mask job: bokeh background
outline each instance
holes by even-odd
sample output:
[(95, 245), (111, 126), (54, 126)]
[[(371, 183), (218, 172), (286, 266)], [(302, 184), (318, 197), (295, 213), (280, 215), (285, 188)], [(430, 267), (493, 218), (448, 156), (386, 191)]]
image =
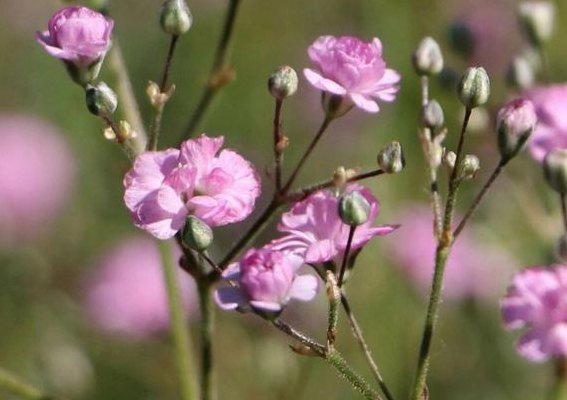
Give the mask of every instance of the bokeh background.
[[(130, 165), (120, 149), (103, 139), (100, 121), (86, 112), (82, 91), (69, 80), (61, 64), (47, 55), (34, 39), (35, 30), (44, 30), (50, 17), (61, 5), (55, 0), (0, 0), (0, 241), (0, 364), (40, 387), (73, 399), (177, 399), (176, 375), (168, 333), (144, 306), (161, 293), (155, 286), (161, 275), (141, 274), (136, 268), (157, 268), (157, 255), (152, 241), (132, 225), (122, 201), (122, 177)], [(466, 151), (479, 154), (483, 173), (461, 191), (461, 209), (465, 207), (498, 159), (493, 128), (494, 111), (513, 94), (503, 79), (511, 58), (525, 47), (516, 24), (516, 2), (503, 0), (289, 0), (283, 1), (243, 0), (235, 32), (232, 62), (238, 78), (224, 90), (203, 124), (204, 133), (225, 135), (226, 143), (248, 157), (261, 172), (272, 164), (271, 129), (273, 102), (266, 89), (267, 76), (279, 65), (288, 64), (299, 70), (309, 65), (305, 49), (319, 34), (352, 35), (383, 40), (386, 63), (403, 74), (400, 96), (377, 116), (354, 111), (333, 125), (310, 160), (300, 180), (303, 184), (328, 178), (337, 166), (373, 168), (377, 151), (391, 140), (399, 140), (406, 150), (407, 168), (397, 176), (384, 176), (367, 183), (381, 202), (380, 223), (408, 222), (398, 233), (372, 241), (363, 251), (349, 285), (351, 301), (386, 380), (399, 398), (405, 397), (414, 372), (426, 301), (423, 290), (401, 265), (405, 254), (421, 248), (423, 238), (412, 236), (416, 214), (428, 200), (426, 168), (417, 136), (420, 94), (418, 80), (411, 71), (410, 53), (424, 35), (434, 36), (442, 45), (447, 64), (457, 75), (468, 65), (486, 65), (494, 86), (489, 107), (477, 114)], [(434, 399), (540, 399), (552, 384), (552, 366), (530, 364), (514, 352), (515, 335), (501, 328), (498, 302), (514, 269), (553, 261), (552, 243), (562, 230), (555, 199), (543, 183), (540, 167), (524, 154), (504, 174), (474, 220), (466, 262), (453, 262), (457, 284), (473, 280), (492, 289), (480, 295), (474, 290), (447, 296), (433, 348), (430, 390)], [(355, 399), (357, 395), (319, 360), (294, 355), (288, 347), (289, 340), (256, 318), (219, 311), (214, 341), (220, 399)], [(161, 147), (173, 144), (189, 118), (205, 82), (226, 8), (227, 0), (188, 0), (194, 15), (194, 27), (180, 41), (171, 76), (178, 89), (166, 108)], [(145, 122), (151, 114), (145, 94), (146, 81), (159, 79), (168, 41), (157, 23), (160, 0), (110, 0), (110, 10)], [(285, 103), (284, 130), (292, 142), (285, 157), (288, 166), (298, 159), (322, 119), (318, 93), (302, 80), (297, 95)], [(454, 142), (462, 116), (451, 73), (432, 83), (432, 94), (445, 108), (449, 144)], [(326, 310), (322, 293), (317, 303), (292, 305), (284, 316), (318, 338), (324, 338)], [(567, 76), (566, 25), (559, 23), (548, 50), (551, 81), (562, 82)], [(366, 377), (371, 378), (343, 317), (337, 346)], [(218, 259), (251, 220), (219, 231), (211, 256)], [(454, 50), (449, 30), (456, 22), (469, 28), (474, 42), (467, 54)], [(187, 314), (198, 352), (198, 334), (193, 285), (186, 281)], [(92, 307), (97, 290), (109, 290), (111, 315), (101, 319)], [(111, 287), (96, 287), (104, 270), (122, 268), (108, 279), (123, 279)], [(259, 209), (271, 195), (271, 182), (264, 176), (264, 192)], [(567, 21), (567, 4), (557, 1), (559, 21)], [(431, 269), (432, 259), (424, 250), (420, 268)], [(106, 65), (101, 77), (114, 86), (113, 76)], [(267, 229), (259, 244), (275, 237), (275, 230)], [(9, 195), (20, 189), (21, 197)]]

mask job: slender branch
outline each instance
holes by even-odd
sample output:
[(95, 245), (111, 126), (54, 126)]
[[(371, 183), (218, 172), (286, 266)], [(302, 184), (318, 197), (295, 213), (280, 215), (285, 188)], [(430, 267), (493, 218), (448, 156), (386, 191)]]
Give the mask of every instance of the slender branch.
[[(463, 156), (463, 150), (465, 134), (472, 112), (472, 109), (466, 108), (463, 122), (456, 153), (455, 165), (451, 173), (449, 184), (450, 186), (450, 191), (454, 192), (456, 187), (458, 183), (457, 176)], [(446, 210), (445, 221), (447, 218), (447, 212)], [(446, 203), (449, 204), (449, 199)]]
[(347, 263), (350, 252), (355, 231), (356, 231), (356, 225), (352, 225), (354, 226), (350, 226), (346, 247), (344, 254), (340, 271), (338, 278), (338, 287), (341, 288), (343, 284), (344, 275), (346, 270)]
[(496, 179), (500, 174), (506, 164), (502, 159), (496, 167), (490, 176), (487, 181), (483, 186), (481, 190), (473, 201), (473, 202), (455, 230), (453, 236), (455, 240), (457, 238), (464, 228), (467, 222), (476, 210), (487, 192), (490, 188)]
[(211, 290), (212, 286), (210, 280), (206, 279), (198, 279), (197, 283), (198, 287), (200, 304), (201, 328), (201, 400), (210, 400), (215, 399), (214, 371), (212, 337), (214, 326), (214, 308), (212, 304)]
[(223, 73), (227, 62), (230, 47), (233, 36), (235, 21), (241, 0), (230, 0), (226, 16), (224, 21), (223, 30), (217, 48), (212, 66), (209, 73), (208, 81), (196, 108), (190, 118), (186, 128), (183, 133), (182, 138), (188, 138), (192, 136), (198, 128), (202, 120), (206, 114), (214, 98), (221, 88), (230, 81), (218, 79), (218, 75)]
[(280, 99), (275, 99), (275, 108), (273, 126), (274, 146), (275, 168), (276, 193), (280, 193), (282, 189), (282, 172), (283, 150), (283, 136), (281, 130), (281, 109), (284, 102)]
[(10, 372), (0, 367), (0, 390), (27, 400), (62, 400), (61, 398), (55, 397), (42, 393), (40, 390), (24, 381)]
[(353, 313), (345, 293), (343, 291), (341, 298), (341, 302), (350, 324), (354, 336), (357, 341), (366, 360), (370, 367), (374, 377), (387, 400), (393, 400), (394, 398), (387, 386), (372, 355), (371, 351), (363, 335), (363, 333)]
[(164, 65), (162, 75), (160, 86), (160, 90), (162, 93), (166, 91), (167, 87), (167, 83), (171, 66), (171, 62), (176, 48), (176, 44), (178, 43), (179, 36), (173, 35), (170, 42), (169, 48)]
[(287, 193), (293, 184), (299, 173), (302, 167), (310, 155), (322, 136), (325, 131), (333, 119), (327, 116), (326, 116), (319, 129), (315, 136), (300, 160), (294, 169), (290, 177), (282, 190), (282, 194)]
[(325, 346), (317, 342), (311, 338), (299, 331), (279, 319), (272, 320), (272, 325), (287, 335), (293, 338), (304, 345), (308, 347), (316, 353), (319, 357), (324, 357), (326, 351)]
[(175, 356), (178, 372), (182, 400), (190, 400), (196, 398), (194, 391), (195, 389), (191, 382), (191, 378), (195, 372), (190, 365), (191, 358), (189, 333), (184, 315), (182, 302), (180, 294), (175, 266), (172, 257), (168, 242), (162, 241), (158, 241), (159, 246), (168, 300), (172, 333), (175, 349)]
[(567, 205), (566, 196), (564, 195), (560, 195), (560, 199), (562, 216), (565, 232), (566, 234), (567, 232)]

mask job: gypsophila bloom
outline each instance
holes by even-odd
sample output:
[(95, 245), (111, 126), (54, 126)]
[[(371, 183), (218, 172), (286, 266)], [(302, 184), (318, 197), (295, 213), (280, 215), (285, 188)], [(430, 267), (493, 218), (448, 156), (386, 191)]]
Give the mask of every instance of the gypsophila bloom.
[(203, 134), (199, 138), (188, 140), (181, 145), (181, 150), (173, 149), (162, 151), (143, 153), (137, 157), (132, 168), (126, 175), (124, 181), (125, 190), (124, 199), (126, 205), (131, 212), (135, 225), (147, 231), (159, 239), (167, 239), (172, 237), (183, 227), (187, 214), (195, 215), (211, 227), (221, 226), (243, 220), (253, 211), (255, 200), (260, 195), (260, 181), (252, 165), (240, 155), (230, 149), (219, 151), (224, 141), (223, 137), (210, 138)]
[(534, 105), (538, 119), (538, 125), (528, 142), (528, 146), (532, 157), (538, 162), (542, 162), (546, 154), (553, 148), (567, 148), (567, 114), (565, 111), (567, 108), (567, 84), (558, 84), (560, 85), (543, 86), (534, 88), (525, 92), (523, 96), (532, 101)]
[[(161, 264), (161, 259), (155, 242), (147, 238), (129, 238), (119, 242), (102, 257), (85, 281), (83, 290), (86, 295), (84, 304), (88, 315), (93, 324), (103, 331), (129, 338), (143, 339), (168, 329), (170, 319), (169, 315), (166, 289)], [(189, 276), (178, 269), (176, 273), (184, 309), (184, 315), (188, 320), (196, 316), (197, 304), (196, 287)], [(179, 249), (175, 248), (174, 258), (181, 256)]]
[(522, 335), (517, 344), (517, 350), (524, 357), (533, 362), (542, 362), (551, 357), (567, 357), (567, 266), (561, 265), (555, 265), (550, 267), (534, 267), (523, 270), (516, 274), (506, 296), (501, 301), (501, 308), (504, 324), (507, 329), (514, 329), (527, 328), (528, 330)]
[(239, 262), (231, 264), (222, 275), (224, 280), (233, 284), (233, 286), (222, 287), (216, 290), (215, 299), (218, 305), (225, 310), (235, 310), (246, 311), (250, 306), (257, 311), (273, 313), (279, 313), (287, 304), (291, 300), (309, 301), (314, 298), (318, 290), (318, 279), (311, 275), (298, 275), (297, 271), (304, 264), (302, 258), (291, 253), (274, 250), (268, 245), (258, 250), (250, 249)]
[(308, 49), (308, 55), (315, 65), (315, 69), (305, 68), (304, 73), (307, 80), (316, 88), (334, 95), (342, 96), (350, 100), (358, 107), (367, 112), (375, 113), (379, 111), (378, 100), (389, 102), (393, 101), (399, 88), (400, 75), (396, 71), (386, 68), (386, 64), (382, 56), (382, 43), (377, 37), (368, 43), (354, 37), (345, 37), (320, 36)]
[(499, 149), (502, 157), (505, 160), (515, 156), (523, 147), (523, 146), (535, 129), (537, 122), (536, 112), (532, 102), (526, 99), (519, 98), (509, 102), (499, 110), (497, 117), (497, 128)]
[[(278, 230), (288, 234), (272, 243), (275, 249), (290, 251), (303, 257), (306, 263), (320, 263), (332, 260), (336, 257), (342, 255), (346, 248), (350, 227), (341, 221), (338, 211), (339, 197), (329, 191), (321, 191), (296, 204), (291, 211), (283, 214)], [(386, 235), (394, 231), (398, 227), (394, 225), (388, 225), (372, 226), (379, 213), (379, 203), (369, 190), (358, 185), (348, 185), (346, 192), (356, 190), (370, 203), (370, 213), (367, 221), (356, 228), (353, 238), (351, 247), (352, 251), (360, 249), (374, 236)]]
[(85, 7), (77, 6), (70, 6), (59, 10), (49, 21), (47, 31), (36, 33), (36, 39), (51, 56), (82, 66), (87, 66), (100, 60), (107, 52), (111, 43), (110, 38), (113, 27), (113, 21), (100, 13)]

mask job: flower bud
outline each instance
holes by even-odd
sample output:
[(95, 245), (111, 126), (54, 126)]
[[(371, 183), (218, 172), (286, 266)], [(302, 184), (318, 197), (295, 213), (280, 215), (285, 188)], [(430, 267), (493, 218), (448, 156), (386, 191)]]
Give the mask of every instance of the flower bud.
[(296, 71), (289, 66), (281, 66), (269, 76), (268, 87), (269, 91), (274, 98), (281, 101), (285, 98), (293, 95), (297, 91), (298, 85), (298, 77)]
[(459, 168), (458, 179), (461, 180), (469, 180), (474, 178), (480, 169), (480, 162), (477, 156), (468, 154), (465, 155)]
[(354, 104), (351, 100), (343, 96), (331, 94), (326, 92), (322, 92), (322, 106), (327, 118), (334, 119), (338, 118), (344, 115), (348, 112), (353, 108)]
[(432, 37), (425, 37), (419, 44), (412, 56), (413, 67), (417, 74), (421, 76), (428, 75), (435, 75), (441, 72), (443, 68), (444, 62), (441, 50), (438, 43)]
[(198, 218), (192, 215), (187, 217), (185, 225), (183, 229), (182, 236), (183, 243), (189, 248), (200, 252), (206, 250), (212, 243), (214, 238), (212, 230), (207, 224)]
[(422, 108), (421, 121), (422, 125), (432, 130), (435, 130), (442, 127), (444, 123), (444, 113), (442, 108), (439, 103), (435, 100), (431, 100)]
[(460, 21), (455, 21), (449, 28), (449, 42), (452, 48), (458, 53), (466, 59), (470, 58), (473, 53), (476, 43), (474, 35), (470, 27), (466, 24)]
[(512, 101), (505, 105), (499, 112), (497, 118), (497, 127), (499, 151), (503, 160), (506, 161), (517, 155), (523, 147), (527, 140), (534, 130), (537, 122), (537, 118), (534, 106), (531, 101), (520, 98)]
[(554, 28), (555, 6), (551, 1), (524, 1), (519, 4), (518, 11), (520, 24), (529, 42), (535, 47), (540, 47), (550, 39)]
[(163, 31), (168, 34), (174, 36), (179, 36), (187, 32), (191, 28), (193, 19), (192, 15), (189, 8), (184, 0), (166, 0), (162, 7), (160, 17), (160, 24)]
[(449, 171), (450, 172), (454, 169), (456, 161), (456, 155), (457, 154), (452, 151), (447, 151), (443, 156), (443, 163), (445, 166)]
[(378, 164), (381, 169), (385, 172), (390, 174), (395, 173), (402, 171), (405, 165), (405, 159), (402, 148), (399, 142), (393, 141), (382, 149), (378, 154), (377, 159)]
[(86, 93), (86, 103), (87, 107), (91, 113), (97, 116), (108, 117), (112, 115), (116, 111), (118, 103), (117, 97), (113, 90), (104, 82), (100, 82), (95, 86), (87, 86)]
[(339, 200), (339, 207), (338, 209), (339, 215), (343, 223), (352, 226), (357, 226), (366, 222), (370, 215), (371, 207), (368, 201), (357, 191), (351, 191), (342, 195)]
[(533, 85), (535, 78), (534, 70), (530, 62), (524, 57), (516, 57), (512, 62), (509, 67), (507, 71), (506, 78), (507, 82), (510, 86), (515, 87), (522, 90), (530, 87)]
[(545, 179), (550, 186), (561, 195), (567, 195), (567, 149), (553, 148), (546, 156), (543, 163)]
[(470, 67), (464, 73), (458, 85), (457, 93), (462, 104), (469, 109), (473, 109), (486, 103), (490, 94), (490, 80), (484, 68), (480, 67)]

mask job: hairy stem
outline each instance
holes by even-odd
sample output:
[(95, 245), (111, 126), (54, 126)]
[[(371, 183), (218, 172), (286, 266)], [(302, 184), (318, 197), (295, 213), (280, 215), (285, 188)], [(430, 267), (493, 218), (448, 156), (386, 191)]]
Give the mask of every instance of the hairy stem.
[(212, 286), (209, 280), (204, 277), (198, 280), (199, 297), (200, 301), (201, 329), (201, 400), (212, 400), (216, 398), (216, 392), (214, 383), (215, 375), (214, 371), (212, 338), (214, 327), (214, 308), (212, 304), (211, 290)]

